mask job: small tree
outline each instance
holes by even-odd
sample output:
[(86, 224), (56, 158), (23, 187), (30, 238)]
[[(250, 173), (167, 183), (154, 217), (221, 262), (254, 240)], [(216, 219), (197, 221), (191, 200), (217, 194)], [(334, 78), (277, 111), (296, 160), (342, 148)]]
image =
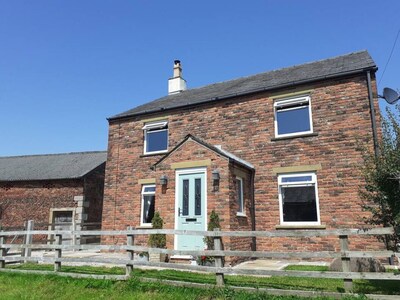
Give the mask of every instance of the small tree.
[[(371, 216), (365, 220), (369, 224), (380, 225), (386, 227), (393, 227), (397, 230), (400, 224), (400, 122), (399, 118), (400, 114), (400, 105), (397, 105), (396, 109), (399, 114), (396, 115), (387, 109), (387, 118), (384, 118), (382, 125), (383, 132), (379, 146), (379, 152), (376, 156), (370, 149), (364, 149), (363, 153), (364, 163), (362, 169), (362, 173), (366, 184), (360, 189), (360, 195), (364, 201), (363, 208), (371, 213)], [(388, 250), (395, 250), (400, 240), (400, 234), (398, 232), (390, 236), (387, 236), (384, 241)]]
[[(148, 241), (149, 246), (155, 248), (166, 248), (166, 235), (164, 234), (151, 234)], [(156, 211), (152, 220), (152, 225), (153, 229), (162, 229), (163, 227), (163, 220), (160, 215), (158, 211), (157, 212)]]
[[(212, 231), (217, 228), (221, 228), (220, 225), (220, 219), (218, 214), (213, 210), (212, 210), (209, 221), (207, 229), (208, 231)], [(204, 240), (205, 244), (206, 243), (208, 251), (209, 250), (213, 250), (214, 248), (214, 241), (213, 237), (205, 237)]]

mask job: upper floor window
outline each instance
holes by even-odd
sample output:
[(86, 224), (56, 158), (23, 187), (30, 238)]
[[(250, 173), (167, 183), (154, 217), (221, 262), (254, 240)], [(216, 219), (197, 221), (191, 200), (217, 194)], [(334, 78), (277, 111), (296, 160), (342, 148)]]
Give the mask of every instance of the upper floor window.
[(168, 123), (166, 120), (161, 122), (148, 123), (143, 127), (144, 133), (144, 154), (150, 154), (166, 152), (168, 149)]
[(296, 173), (294, 174), (283, 174), (278, 176), (279, 193), (281, 220), (281, 224), (286, 225), (296, 225), (300, 224), (309, 225), (319, 225), (320, 220), (319, 217), (319, 208), (317, 188), (317, 179), (315, 173)]
[(283, 137), (300, 135), (314, 132), (313, 131), (312, 124), (311, 105), (309, 96), (303, 96), (299, 97), (290, 99), (278, 100), (274, 103), (275, 121), (275, 137)]

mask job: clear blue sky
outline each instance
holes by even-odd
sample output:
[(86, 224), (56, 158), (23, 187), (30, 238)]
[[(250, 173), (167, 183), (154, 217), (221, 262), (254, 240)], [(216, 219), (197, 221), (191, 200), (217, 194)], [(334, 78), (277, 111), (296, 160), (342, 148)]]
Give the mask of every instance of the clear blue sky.
[[(381, 76), (400, 25), (400, 1), (350, 1), (346, 0), (324, 1), (172, 1), (112, 1), (94, 0), (42, 1), (0, 0), (0, 156), (97, 150), (103, 150), (107, 148), (108, 117), (167, 94), (167, 80), (172, 74), (173, 59), (182, 60), (184, 76), (190, 88), (356, 51), (366, 48), (379, 66), (378, 81)], [(380, 92), (384, 86), (400, 88), (400, 39), (379, 88)]]

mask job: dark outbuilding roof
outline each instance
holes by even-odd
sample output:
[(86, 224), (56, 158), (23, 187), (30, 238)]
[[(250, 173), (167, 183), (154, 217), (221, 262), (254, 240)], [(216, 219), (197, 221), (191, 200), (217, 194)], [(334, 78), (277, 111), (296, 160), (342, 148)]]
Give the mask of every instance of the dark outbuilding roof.
[(69, 179), (76, 179), (81, 178), (102, 164), (106, 162), (107, 155), (107, 151), (97, 151), (95, 152), (86, 152), (72, 153), (56, 154), (38, 155), (20, 156), (0, 157), (0, 181), (19, 181), (42, 180)]
[(376, 69), (376, 65), (367, 51), (360, 51), (345, 55), (281, 69), (262, 73), (255, 75), (209, 85), (198, 88), (190, 89), (179, 93), (166, 96), (137, 107), (109, 118), (111, 120), (149, 113), (208, 102), (251, 93), (279, 88), (331, 78), (343, 76), (361, 72), (372, 69)]

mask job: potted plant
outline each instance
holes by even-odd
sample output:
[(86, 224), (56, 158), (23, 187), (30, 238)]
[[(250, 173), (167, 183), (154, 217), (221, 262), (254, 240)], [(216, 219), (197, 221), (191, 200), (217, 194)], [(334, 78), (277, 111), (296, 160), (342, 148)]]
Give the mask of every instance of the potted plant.
[[(162, 248), (160, 249), (166, 248), (166, 235), (164, 234), (151, 234), (149, 238), (148, 243), (149, 247), (154, 248)], [(157, 212), (156, 211), (152, 220), (152, 228), (155, 229), (162, 229), (163, 227), (163, 220), (160, 215), (158, 211)], [(167, 257), (166, 254), (163, 254), (153, 253), (149, 250), (149, 261), (152, 262), (165, 262)]]
[(196, 264), (200, 266), (215, 266), (215, 259), (213, 257), (209, 256), (198, 256), (196, 260)]

